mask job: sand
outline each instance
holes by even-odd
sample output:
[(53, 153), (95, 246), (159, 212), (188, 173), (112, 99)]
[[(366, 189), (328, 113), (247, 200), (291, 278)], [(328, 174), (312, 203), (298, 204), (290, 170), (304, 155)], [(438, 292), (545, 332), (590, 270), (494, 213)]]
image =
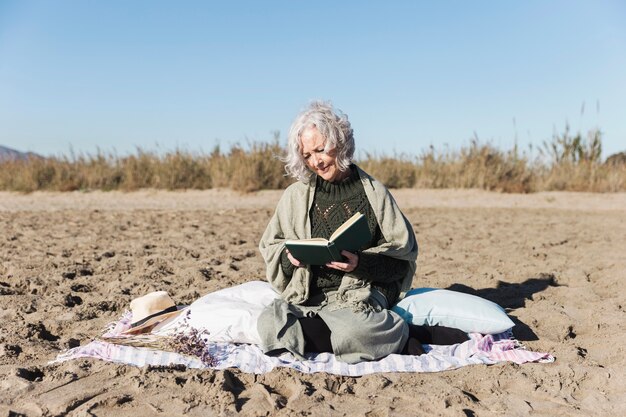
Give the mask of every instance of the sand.
[(188, 303), (208, 292), (264, 277), (264, 266), (256, 245), (281, 193), (277, 190), (245, 195), (223, 190), (177, 192), (145, 191), (131, 192), (0, 194), (0, 416), (15, 415), (125, 416), (166, 415), (316, 415), (403, 416), (420, 415), (469, 416), (564, 415), (562, 416), (626, 415), (625, 339), (626, 297), (622, 289), (626, 268), (626, 194), (549, 193), (510, 195), (471, 190), (395, 190), (393, 194), (414, 226), (420, 246), (419, 267), (412, 285), (448, 288), (479, 295), (503, 305), (516, 323), (515, 334), (529, 349), (553, 353), (558, 360), (551, 364), (473, 366), (435, 374), (379, 374), (356, 378), (321, 374), (304, 374), (283, 368), (260, 376), (237, 371), (189, 370), (180, 367), (140, 368), (86, 359), (48, 365), (61, 350), (87, 343), (124, 312), (132, 298), (157, 289), (167, 290), (178, 303)]

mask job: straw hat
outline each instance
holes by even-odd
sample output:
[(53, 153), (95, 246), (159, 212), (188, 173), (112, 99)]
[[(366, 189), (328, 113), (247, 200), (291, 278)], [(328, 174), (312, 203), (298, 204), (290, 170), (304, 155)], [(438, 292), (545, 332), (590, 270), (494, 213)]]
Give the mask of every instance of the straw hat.
[(132, 334), (148, 332), (156, 325), (164, 320), (175, 316), (181, 313), (174, 302), (166, 291), (156, 291), (135, 299), (131, 301), (130, 306), (132, 314), (132, 318), (131, 327), (123, 333), (127, 334)]

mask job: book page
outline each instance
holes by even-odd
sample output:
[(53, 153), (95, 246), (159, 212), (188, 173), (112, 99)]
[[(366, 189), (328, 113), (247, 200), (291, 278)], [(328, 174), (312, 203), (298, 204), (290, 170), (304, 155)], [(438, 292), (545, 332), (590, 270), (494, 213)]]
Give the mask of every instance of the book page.
[(315, 245), (324, 246), (328, 244), (328, 240), (327, 240), (323, 238), (312, 238), (308, 239), (294, 240), (289, 240), (285, 241), (286, 244), (293, 245)]
[(360, 212), (356, 212), (353, 216), (344, 222), (331, 236), (329, 240), (332, 241), (338, 236), (340, 235), (359, 219), (359, 218), (363, 216)]

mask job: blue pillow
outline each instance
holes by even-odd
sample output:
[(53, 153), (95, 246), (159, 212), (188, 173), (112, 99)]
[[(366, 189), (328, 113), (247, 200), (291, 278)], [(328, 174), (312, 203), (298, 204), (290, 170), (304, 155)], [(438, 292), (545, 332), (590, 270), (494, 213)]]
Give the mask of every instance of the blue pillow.
[(468, 333), (497, 334), (512, 328), (514, 324), (501, 307), (495, 303), (477, 296), (448, 290), (431, 288), (419, 288), (408, 291), (404, 298), (391, 308), (408, 322), (417, 325), (439, 325), (459, 329)]

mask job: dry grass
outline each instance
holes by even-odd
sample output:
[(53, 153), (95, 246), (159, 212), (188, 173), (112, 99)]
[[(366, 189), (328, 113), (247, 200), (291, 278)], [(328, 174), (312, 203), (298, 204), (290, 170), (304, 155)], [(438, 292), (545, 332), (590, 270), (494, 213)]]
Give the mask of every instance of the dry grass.
[(267, 189), (285, 188), (291, 181), (283, 176), (284, 171), (281, 163), (275, 156), (283, 152), (277, 141), (272, 143), (256, 143), (245, 149), (239, 146), (232, 147), (227, 153), (222, 153), (218, 147), (210, 154), (196, 154), (180, 150), (161, 155), (138, 148), (135, 154), (123, 157), (99, 152), (95, 155), (64, 156), (41, 159), (37, 158), (0, 162), (0, 189), (27, 192), (38, 190), (71, 191), (78, 190), (121, 190), (130, 191), (142, 188), (169, 189), (190, 189), (229, 188), (245, 192)]
[[(571, 135), (567, 126), (564, 133), (556, 135), (532, 157), (532, 149), (522, 153), (516, 147), (508, 151), (502, 151), (488, 143), (482, 143), (476, 139), (458, 151), (438, 151), (432, 146), (415, 158), (405, 155), (387, 156), (367, 155), (356, 163), (391, 188), (472, 188), (521, 193), (558, 190), (602, 192), (626, 191), (626, 163), (601, 163), (601, 131), (590, 131), (585, 137), (580, 134)], [(39, 190), (70, 191), (77, 190), (135, 190), (140, 188), (173, 189), (193, 189), (226, 188), (247, 192), (265, 189), (282, 189), (293, 181), (284, 176), (283, 164), (278, 157), (284, 152), (276, 137), (271, 143), (253, 143), (246, 147), (236, 145), (226, 152), (216, 148), (208, 155), (177, 150), (163, 155), (138, 149), (135, 154), (121, 157), (114, 154), (99, 152), (95, 155), (74, 155), (41, 159), (33, 158), (25, 160), (0, 162), (0, 190), (28, 192)]]
[(391, 158), (387, 156), (380, 157), (369, 155), (360, 163), (363, 168), (392, 188), (410, 187), (425, 188), (475, 188), (505, 192), (524, 193), (542, 191), (572, 191), (611, 192), (626, 191), (626, 165), (624, 153), (617, 154), (604, 164), (601, 160), (601, 131), (592, 129), (585, 137), (581, 134), (571, 135), (567, 125), (563, 134), (555, 134), (551, 141), (544, 142), (537, 155), (532, 156), (532, 147), (526, 152), (522, 152), (516, 147), (508, 151), (502, 151), (488, 143), (482, 143), (477, 139), (472, 140), (469, 145), (457, 151), (438, 151), (432, 146), (418, 157), (396, 156)]

